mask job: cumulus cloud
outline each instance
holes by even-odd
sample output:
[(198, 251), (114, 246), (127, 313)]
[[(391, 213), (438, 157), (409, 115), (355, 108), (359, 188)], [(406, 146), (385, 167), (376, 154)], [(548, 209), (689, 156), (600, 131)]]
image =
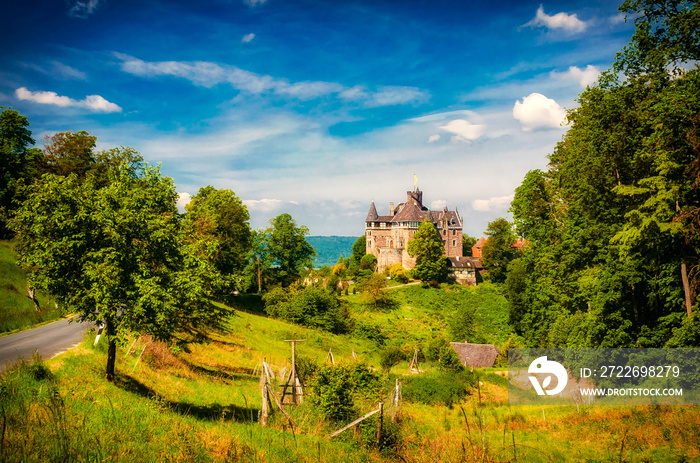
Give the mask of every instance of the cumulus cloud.
[(241, 43), (248, 43), (250, 42), (254, 39), (256, 35), (253, 33), (249, 33), (242, 37), (241, 41), (243, 42)]
[(451, 121), (447, 124), (438, 128), (453, 134), (452, 141), (460, 141), (467, 142), (478, 139), (483, 134), (485, 129), (484, 125), (475, 124), (463, 119), (457, 119)]
[(532, 131), (542, 129), (561, 127), (566, 117), (566, 111), (556, 101), (545, 96), (539, 93), (532, 93), (521, 100), (516, 101), (512, 112), (514, 118), (520, 122), (523, 131)]
[(120, 53), (115, 53), (116, 57), (122, 61), (121, 67), (124, 72), (143, 77), (152, 78), (162, 76), (182, 77), (196, 85), (207, 87), (226, 83), (238, 90), (257, 95), (269, 93), (301, 100), (309, 100), (335, 94), (342, 100), (361, 104), (367, 107), (375, 107), (408, 104), (418, 104), (426, 102), (430, 96), (428, 92), (412, 87), (384, 86), (373, 92), (361, 86), (347, 87), (335, 82), (307, 81), (291, 83), (287, 80), (267, 75), (261, 75), (234, 66), (220, 65), (216, 63), (199, 61), (191, 62), (170, 61), (148, 62)]
[(596, 82), (600, 74), (600, 70), (596, 66), (588, 65), (585, 69), (581, 69), (575, 66), (571, 66), (567, 71), (563, 72), (552, 71), (549, 75), (553, 78), (560, 79), (567, 79), (577, 81), (582, 89)]
[(294, 201), (285, 201), (277, 199), (271, 199), (266, 198), (259, 200), (244, 200), (242, 201), (250, 211), (260, 212), (265, 213), (269, 213), (278, 210), (283, 207), (287, 205), (297, 205), (298, 203)]
[(182, 212), (184, 212), (185, 208), (186, 205), (190, 203), (191, 199), (191, 195), (189, 193), (185, 192), (179, 192), (178, 194), (177, 205), (178, 209)]
[(106, 113), (117, 112), (121, 112), (122, 108), (98, 95), (88, 95), (84, 100), (76, 100), (65, 96), (61, 96), (54, 92), (46, 91), (38, 91), (34, 92), (30, 91), (24, 87), (21, 87), (16, 90), (15, 95), (20, 100), (30, 101), (41, 104), (47, 104), (62, 107), (75, 107), (87, 109), (96, 112), (102, 112)]
[(77, 0), (72, 3), (68, 13), (69, 16), (78, 18), (85, 19), (95, 12), (100, 4), (100, 0)]
[(524, 27), (537, 27), (541, 26), (555, 30), (562, 30), (568, 33), (579, 33), (584, 31), (587, 27), (587, 23), (578, 19), (577, 14), (569, 14), (562, 12), (551, 15), (546, 14), (542, 5), (540, 5), (534, 19), (524, 25)]
[(476, 211), (486, 212), (494, 210), (504, 209), (509, 206), (514, 197), (513, 193), (511, 195), (496, 197), (492, 197), (488, 199), (478, 199), (472, 201), (472, 208)]
[(442, 137), (438, 134), (433, 134), (435, 135), (431, 135), (428, 139), (428, 143), (433, 143), (439, 141), (441, 138)]
[(447, 201), (445, 200), (435, 200), (430, 203), (430, 206), (431, 210), (443, 210), (447, 205)]

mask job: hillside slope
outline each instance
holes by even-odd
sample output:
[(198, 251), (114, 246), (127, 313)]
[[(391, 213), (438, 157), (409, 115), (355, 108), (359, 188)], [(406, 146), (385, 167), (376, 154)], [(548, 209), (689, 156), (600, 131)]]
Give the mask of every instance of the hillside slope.
[(33, 325), (60, 318), (62, 314), (51, 299), (44, 296), (39, 292), (37, 296), (41, 310), (36, 311), (33, 303), (27, 296), (27, 280), (26, 273), (17, 264), (17, 256), (13, 249), (13, 245), (11, 241), (0, 240), (0, 333), (27, 328)]

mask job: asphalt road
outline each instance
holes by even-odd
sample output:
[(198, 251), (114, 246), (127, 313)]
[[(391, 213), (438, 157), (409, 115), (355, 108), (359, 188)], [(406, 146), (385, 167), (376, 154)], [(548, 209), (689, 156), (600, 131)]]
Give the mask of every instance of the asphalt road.
[(46, 325), (6, 336), (0, 338), (0, 371), (4, 370), (8, 364), (14, 363), (20, 358), (30, 359), (36, 350), (43, 359), (48, 359), (75, 346), (81, 342), (85, 333), (89, 327), (90, 323), (78, 323), (69, 318), (60, 320)]

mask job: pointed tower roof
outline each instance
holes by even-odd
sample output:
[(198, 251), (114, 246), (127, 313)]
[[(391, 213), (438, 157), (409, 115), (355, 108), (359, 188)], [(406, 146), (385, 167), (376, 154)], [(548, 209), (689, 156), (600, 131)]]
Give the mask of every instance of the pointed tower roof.
[(378, 215), (374, 202), (372, 201), (366, 220), (366, 222), (370, 222), (377, 221), (378, 217)]

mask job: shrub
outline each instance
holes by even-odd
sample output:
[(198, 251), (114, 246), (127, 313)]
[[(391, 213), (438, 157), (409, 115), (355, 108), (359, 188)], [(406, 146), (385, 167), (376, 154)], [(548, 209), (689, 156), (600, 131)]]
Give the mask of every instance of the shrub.
[(350, 364), (352, 365), (325, 366), (318, 369), (312, 380), (312, 388), (309, 397), (312, 404), (324, 418), (334, 421), (349, 421), (357, 415), (355, 408), (355, 399), (374, 399), (381, 389), (379, 377), (364, 364)]
[(269, 315), (302, 325), (314, 328), (319, 328), (336, 334), (347, 333), (352, 327), (352, 322), (349, 310), (346, 305), (341, 304), (337, 297), (323, 289), (310, 286), (296, 293), (290, 290), (285, 290), (281, 288), (275, 288), (263, 297), (265, 304), (265, 310)]
[(302, 384), (305, 385), (309, 385), (313, 379), (316, 373), (319, 369), (318, 363), (313, 359), (306, 356), (300, 355), (296, 357), (296, 371)]
[(369, 270), (374, 271), (375, 268), (376, 270), (377, 262), (377, 257), (372, 254), (367, 254), (361, 258), (360, 263), (360, 269), (363, 270)]
[(364, 324), (366, 323), (358, 322), (353, 331), (353, 336), (374, 341), (377, 346), (380, 347), (385, 345), (387, 338), (386, 336), (378, 325)]
[(424, 373), (420, 375), (409, 377), (404, 380), (403, 394), (404, 400), (431, 405), (438, 404), (443, 404), (451, 408), (455, 404), (467, 396), (470, 389), (475, 383), (474, 376), (467, 372), (450, 372)]
[(394, 366), (400, 362), (408, 359), (407, 353), (401, 346), (392, 345), (383, 350), (380, 355), (380, 364), (385, 372), (389, 373), (390, 369)]
[(408, 271), (404, 269), (401, 263), (397, 263), (389, 268), (389, 276), (395, 281), (403, 284), (407, 283), (409, 279), (408, 275), (409, 275)]

